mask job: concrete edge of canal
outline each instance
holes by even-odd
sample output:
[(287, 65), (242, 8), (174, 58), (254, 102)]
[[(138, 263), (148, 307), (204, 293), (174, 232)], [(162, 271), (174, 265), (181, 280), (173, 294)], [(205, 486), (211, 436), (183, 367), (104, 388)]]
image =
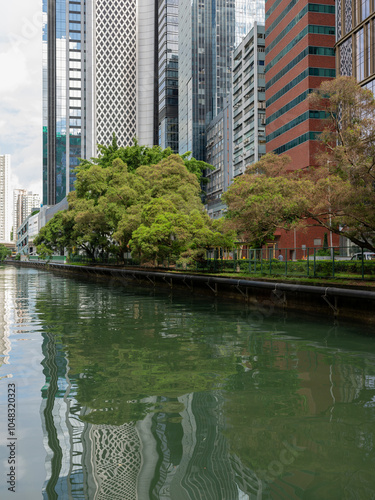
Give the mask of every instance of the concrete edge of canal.
[(263, 314), (270, 315), (274, 308), (320, 314), (336, 320), (344, 319), (375, 326), (375, 292), (358, 289), (317, 286), (279, 282), (261, 281), (212, 276), (194, 275), (172, 272), (164, 272), (133, 269), (124, 269), (39, 262), (4, 261), (5, 264), (23, 267), (28, 267), (71, 275), (79, 275), (99, 279), (127, 281), (134, 281), (143, 286), (154, 286), (180, 289), (184, 289), (189, 293), (209, 295), (213, 297), (227, 298), (259, 306)]

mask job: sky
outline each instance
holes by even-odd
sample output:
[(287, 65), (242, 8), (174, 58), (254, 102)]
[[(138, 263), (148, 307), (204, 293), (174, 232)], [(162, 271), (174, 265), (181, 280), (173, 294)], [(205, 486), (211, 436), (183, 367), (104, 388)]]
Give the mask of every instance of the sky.
[(0, 0), (0, 10), (3, 14), (0, 18), (0, 154), (11, 154), (11, 188), (23, 188), (38, 194), (42, 195), (42, 41), (42, 0)]

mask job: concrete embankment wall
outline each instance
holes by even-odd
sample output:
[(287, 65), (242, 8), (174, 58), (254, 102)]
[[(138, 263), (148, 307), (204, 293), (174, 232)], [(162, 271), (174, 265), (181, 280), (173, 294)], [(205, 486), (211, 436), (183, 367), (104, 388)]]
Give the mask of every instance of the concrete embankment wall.
[(241, 301), (259, 306), (268, 310), (275, 308), (321, 314), (336, 319), (354, 320), (354, 321), (375, 326), (375, 292), (358, 289), (304, 285), (279, 282), (261, 281), (179, 273), (173, 272), (162, 272), (151, 270), (125, 269), (89, 266), (81, 266), (53, 263), (8, 261), (9, 264), (25, 267), (32, 267), (47, 271), (62, 273), (66, 275), (79, 275), (97, 279), (134, 281), (144, 286), (167, 287), (171, 289), (185, 289), (187, 294), (201, 294)]

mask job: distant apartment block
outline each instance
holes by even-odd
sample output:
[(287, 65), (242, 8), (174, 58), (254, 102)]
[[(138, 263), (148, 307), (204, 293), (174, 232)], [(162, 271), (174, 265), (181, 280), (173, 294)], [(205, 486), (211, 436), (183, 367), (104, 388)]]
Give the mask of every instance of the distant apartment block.
[(265, 26), (255, 23), (254, 26), (234, 52), (233, 65), (233, 178), (244, 173), (246, 167), (258, 161), (260, 157), (266, 153), (265, 123), (266, 125), (265, 78), (264, 68), (265, 62)]
[(17, 230), (26, 219), (32, 213), (33, 209), (39, 209), (41, 203), (40, 196), (29, 191), (22, 189), (14, 189), (13, 192), (13, 241), (17, 241)]
[(206, 171), (205, 177), (209, 180), (205, 187), (206, 197), (206, 206), (209, 216), (214, 219), (220, 218), (225, 210), (226, 206), (221, 200), (221, 196), (227, 190), (233, 179), (232, 156), (232, 98), (230, 95), (225, 101), (224, 108), (211, 122), (207, 129), (207, 162), (212, 165), (215, 169)]
[(10, 171), (11, 159), (10, 155), (6, 154), (4, 155), (0, 155), (0, 242), (11, 242), (11, 228), (12, 224), (11, 209), (10, 186)]
[(338, 75), (349, 76), (354, 76), (361, 85), (375, 92), (375, 47), (374, 42), (375, 38), (375, 6), (373, 2), (369, 0), (351, 3), (346, 0), (336, 0), (336, 67)]
[(335, 0), (321, 0), (317, 2), (298, 2), (294, 0), (266, 0), (266, 110), (266, 130), (267, 152), (273, 151), (278, 154), (287, 153), (292, 159), (292, 168), (299, 169), (314, 165), (319, 133), (323, 126), (324, 112), (312, 110), (306, 98), (312, 90), (318, 87), (323, 80), (335, 77)]
[(211, 122), (207, 129), (206, 161), (215, 167), (213, 171), (207, 171), (206, 176), (209, 181), (206, 187), (206, 205), (209, 215), (213, 218), (221, 217), (226, 208), (221, 199), (222, 194), (227, 190), (234, 178), (242, 174), (247, 166), (257, 161), (266, 152), (265, 139), (265, 80), (264, 69), (265, 47), (265, 27), (255, 22), (253, 27), (234, 51), (232, 68), (233, 88), (230, 96), (226, 99), (224, 108)]

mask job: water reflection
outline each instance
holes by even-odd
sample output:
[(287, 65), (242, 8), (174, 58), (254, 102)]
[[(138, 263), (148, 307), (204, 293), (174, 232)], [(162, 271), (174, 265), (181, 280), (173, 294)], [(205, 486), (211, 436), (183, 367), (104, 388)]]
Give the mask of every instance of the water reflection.
[[(38, 272), (37, 293), (24, 312), (24, 318), (37, 317), (42, 343), (44, 384), (40, 409), (43, 432), (47, 475), (43, 490), (43, 498), (132, 499), (203, 499), (207, 500), (275, 498), (372, 498), (374, 489), (375, 355), (374, 337), (365, 338), (354, 329), (298, 318), (292, 321), (276, 314), (255, 323), (255, 312), (240, 305), (173, 296), (120, 286), (89, 283)], [(28, 271), (18, 271), (18, 280), (24, 294)], [(18, 301), (17, 309), (26, 308), (26, 303)]]

